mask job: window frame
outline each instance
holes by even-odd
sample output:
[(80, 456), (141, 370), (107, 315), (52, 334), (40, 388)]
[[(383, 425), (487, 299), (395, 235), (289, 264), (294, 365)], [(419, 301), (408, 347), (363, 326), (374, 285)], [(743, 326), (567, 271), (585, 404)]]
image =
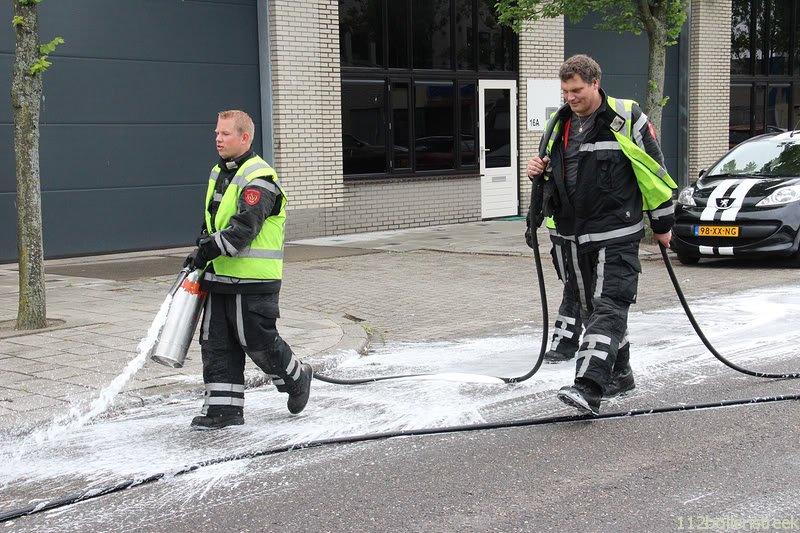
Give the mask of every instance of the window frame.
[[(508, 79), (517, 81), (519, 77), (519, 38), (510, 30), (501, 26), (500, 31), (508, 32), (511, 39), (510, 58), (506, 60), (515, 70), (511, 71), (495, 70), (479, 70), (478, 13), (480, 0), (472, 0), (471, 27), (472, 41), (471, 60), (473, 69), (460, 69), (458, 64), (455, 21), (456, 0), (449, 1), (450, 69), (413, 69), (413, 0), (405, 0), (406, 16), (407, 68), (389, 67), (389, 3), (398, 0), (382, 0), (382, 35), (383, 67), (359, 67), (343, 65), (340, 57), (341, 83), (362, 80), (382, 81), (384, 85), (384, 114), (387, 161), (386, 173), (344, 174), (344, 180), (355, 180), (366, 179), (373, 180), (430, 176), (479, 176), (479, 157), (474, 157), (474, 163), (462, 164), (463, 133), (461, 129), (462, 97), (460, 88), (467, 84), (473, 84), (477, 93), (478, 79)], [(446, 81), (451, 83), (453, 88), (452, 109), (452, 130), (454, 139), (453, 168), (438, 170), (417, 170), (416, 154), (416, 85), (422, 81)], [(409, 167), (395, 168), (394, 113), (391, 90), (394, 83), (408, 83), (409, 91)], [(475, 119), (479, 118), (478, 97), (473, 99)], [(476, 137), (478, 128), (477, 122), (472, 129)]]

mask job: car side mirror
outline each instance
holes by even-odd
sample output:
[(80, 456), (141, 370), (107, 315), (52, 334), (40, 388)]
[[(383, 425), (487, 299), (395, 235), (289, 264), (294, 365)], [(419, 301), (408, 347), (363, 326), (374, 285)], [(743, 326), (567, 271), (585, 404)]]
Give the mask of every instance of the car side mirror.
[(704, 174), (705, 174), (707, 169), (702, 169), (699, 171), (698, 178), (702, 178)]

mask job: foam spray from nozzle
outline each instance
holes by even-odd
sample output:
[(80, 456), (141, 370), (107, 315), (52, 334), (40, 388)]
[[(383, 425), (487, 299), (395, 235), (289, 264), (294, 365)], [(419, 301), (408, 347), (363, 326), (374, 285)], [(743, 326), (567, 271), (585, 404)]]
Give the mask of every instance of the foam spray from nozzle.
[(182, 367), (197, 326), (207, 293), (200, 288), (204, 270), (187, 268), (180, 272), (168, 295), (172, 300), (164, 325), (149, 355), (150, 359), (161, 364), (175, 368)]

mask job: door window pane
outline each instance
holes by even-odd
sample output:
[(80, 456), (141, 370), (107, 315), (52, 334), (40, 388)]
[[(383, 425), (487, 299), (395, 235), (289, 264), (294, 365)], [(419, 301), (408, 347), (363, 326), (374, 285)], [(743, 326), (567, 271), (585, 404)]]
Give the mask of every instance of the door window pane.
[(462, 70), (475, 70), (474, 25), (474, 0), (455, 0), (455, 16), (454, 25), (456, 48), (456, 55), (457, 69)]
[(506, 89), (485, 89), (484, 94), (484, 115), (486, 151), (486, 168), (510, 167), (511, 163), (511, 132), (512, 122), (510, 114), (510, 91)]
[(382, 0), (339, 0), (340, 38), (340, 58), (342, 66), (361, 67), (380, 67), (384, 65), (383, 58), (383, 21)]
[(433, 69), (451, 69), (450, 0), (412, 0), (413, 32), (414, 68)]
[(411, 164), (410, 155), (410, 115), (409, 111), (410, 91), (408, 82), (397, 82), (392, 84), (391, 96), (392, 114), (393, 150), (393, 166), (394, 170), (410, 168)]
[(477, 163), (476, 156), (476, 131), (478, 123), (477, 114), (476, 84), (473, 82), (469, 83), (462, 83), (459, 90), (460, 94), (460, 148), (461, 166), (475, 165)]
[(730, 96), (729, 129), (729, 147), (732, 147), (747, 139), (751, 136), (751, 85), (736, 85), (731, 87)]
[(344, 174), (385, 173), (387, 169), (386, 130), (384, 89), (385, 85), (383, 81), (349, 81), (342, 82), (342, 106), (343, 160)]
[(416, 82), (415, 87), (415, 157), (417, 170), (432, 170), (453, 169), (455, 160), (454, 156), (455, 146), (453, 82)]
[(388, 37), (389, 67), (394, 68), (409, 68), (409, 63), (408, 18), (408, 0), (396, 1), (389, 0), (388, 5)]

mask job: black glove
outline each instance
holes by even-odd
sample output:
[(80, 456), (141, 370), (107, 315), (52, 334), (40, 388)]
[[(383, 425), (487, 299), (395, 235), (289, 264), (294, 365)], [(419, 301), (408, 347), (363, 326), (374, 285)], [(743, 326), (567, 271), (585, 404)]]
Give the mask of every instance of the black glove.
[(185, 266), (188, 266), (190, 260), (193, 268), (198, 269), (205, 268), (208, 262), (220, 256), (221, 252), (214, 239), (211, 235), (204, 235), (197, 239), (197, 247), (186, 259)]
[(192, 251), (186, 258), (183, 263), (182, 268), (186, 268), (190, 267), (195, 268), (194, 266), (194, 262), (198, 252), (198, 248), (196, 248), (192, 250)]
[(533, 249), (534, 247), (532, 230), (531, 227), (527, 227), (525, 231), (525, 239), (526, 243), (529, 247)]

